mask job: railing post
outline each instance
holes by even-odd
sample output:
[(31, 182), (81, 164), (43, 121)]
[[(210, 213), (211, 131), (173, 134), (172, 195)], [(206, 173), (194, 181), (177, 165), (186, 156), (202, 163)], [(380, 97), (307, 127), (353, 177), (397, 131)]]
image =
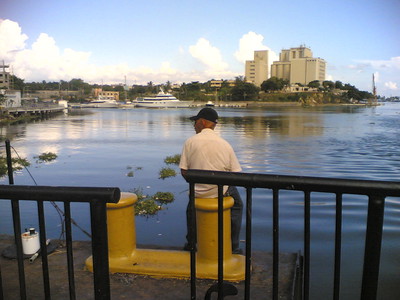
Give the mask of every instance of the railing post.
[[(25, 273), (23, 259), (23, 254), (21, 236), (21, 227), (20, 216), (19, 201), (16, 199), (11, 199), (12, 211), (13, 219), (14, 237), (16, 246), (19, 276), (20, 292), (20, 299), (26, 299), (26, 290)], [(7, 139), (5, 142), (6, 149), (6, 153), (8, 176), (10, 185), (14, 185), (11, 150), (10, 141)]]
[(110, 291), (109, 268), (108, 247), (107, 226), (106, 203), (101, 201), (97, 202), (93, 201), (90, 203), (91, 215), (92, 246), (93, 271), (94, 281), (94, 294), (96, 300), (110, 300)]
[(246, 249), (245, 253), (246, 257), (245, 266), (245, 300), (250, 300), (251, 273), (252, 248), (252, 189), (247, 187), (246, 192)]
[(279, 294), (278, 296), (279, 290), (279, 189), (273, 189), (273, 289), (272, 298), (275, 300), (279, 300)]
[(336, 195), (336, 207), (335, 230), (335, 250), (334, 273), (334, 283), (333, 296), (333, 300), (340, 300), (340, 290), (341, 268), (341, 262), (342, 240), (342, 213), (343, 215), (342, 209), (343, 205), (342, 204), (342, 194), (338, 193)]
[(190, 270), (191, 292), (191, 300), (196, 300), (196, 258), (197, 236), (197, 232), (195, 204), (195, 184), (190, 184), (189, 204), (190, 216), (191, 214), (190, 223), (189, 241), (190, 251)]
[(365, 246), (364, 263), (361, 296), (361, 300), (375, 300), (377, 297), (377, 292), (379, 275), (379, 271), (381, 247), (383, 226), (384, 212), (385, 197), (373, 196), (369, 196), (368, 214), (366, 236)]
[(303, 193), (305, 194), (304, 199), (304, 265), (303, 263), (304, 268), (303, 281), (304, 279), (303, 286), (303, 300), (309, 300), (310, 274), (310, 240), (311, 220), (310, 191), (307, 190)]
[(0, 300), (4, 300), (3, 291), (2, 279), (1, 270), (1, 266), (0, 269)]

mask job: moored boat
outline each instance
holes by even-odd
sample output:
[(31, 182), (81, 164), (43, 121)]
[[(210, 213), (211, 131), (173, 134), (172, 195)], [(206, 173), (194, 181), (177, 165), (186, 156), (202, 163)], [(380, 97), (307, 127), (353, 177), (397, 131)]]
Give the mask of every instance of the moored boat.
[(136, 98), (136, 100), (132, 103), (134, 103), (136, 107), (157, 108), (186, 108), (190, 106), (191, 102), (189, 101), (182, 101), (178, 99), (174, 96), (172, 94), (166, 93), (161, 89), (161, 91), (156, 95), (155, 96), (143, 97)]
[(90, 104), (95, 108), (117, 108), (118, 106), (118, 102), (114, 99), (107, 98), (101, 97), (99, 95), (98, 99), (91, 101)]

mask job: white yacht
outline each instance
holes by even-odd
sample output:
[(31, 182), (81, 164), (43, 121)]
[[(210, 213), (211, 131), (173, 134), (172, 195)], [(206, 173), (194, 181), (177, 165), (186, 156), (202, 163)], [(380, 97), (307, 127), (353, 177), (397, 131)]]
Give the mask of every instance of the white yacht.
[(118, 106), (118, 102), (113, 98), (103, 97), (99, 96), (98, 99), (94, 100), (90, 102), (91, 107), (98, 108), (117, 108)]
[(191, 102), (189, 101), (182, 101), (178, 99), (174, 96), (172, 94), (166, 93), (161, 89), (161, 91), (156, 95), (155, 96), (143, 97), (136, 98), (136, 100), (132, 103), (134, 103), (136, 107), (157, 108), (185, 108), (190, 106)]

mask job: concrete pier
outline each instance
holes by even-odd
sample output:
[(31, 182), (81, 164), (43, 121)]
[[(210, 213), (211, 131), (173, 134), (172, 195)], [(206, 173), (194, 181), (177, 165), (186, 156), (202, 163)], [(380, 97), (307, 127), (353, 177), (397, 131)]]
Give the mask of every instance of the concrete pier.
[[(190, 279), (179, 279), (161, 278), (131, 274), (116, 273), (110, 275), (111, 295), (112, 300), (133, 299), (151, 300), (158, 299), (172, 300), (181, 299), (190, 299)], [(252, 264), (251, 299), (270, 299), (272, 287), (272, 253), (256, 251), (253, 254)], [(93, 286), (93, 274), (86, 269), (85, 260), (91, 253), (91, 245), (89, 241), (75, 241), (73, 245), (73, 250), (75, 277), (76, 299), (94, 299)], [(61, 246), (48, 256), (51, 291), (51, 299), (60, 300), (69, 299), (69, 291), (66, 249)], [(19, 299), (18, 267), (16, 259), (7, 259), (0, 255), (0, 263), (4, 295), (4, 299)], [(41, 256), (32, 263), (25, 259), (25, 272), (27, 291), (27, 299), (44, 299), (42, 275)], [(286, 300), (291, 299), (292, 281), (294, 274), (296, 254), (288, 253), (281, 253), (280, 257), (279, 300)], [(197, 279), (197, 299), (203, 299), (206, 292), (210, 286), (216, 282), (215, 280)], [(14, 243), (11, 236), (0, 235), (0, 251)], [(244, 299), (244, 282), (234, 283), (240, 292), (234, 299)], [(165, 247), (157, 247), (149, 245), (137, 245), (137, 249), (144, 249), (167, 250)], [(178, 248), (168, 247), (168, 250), (177, 250)]]
[[(190, 253), (186, 251), (143, 249), (136, 249), (136, 234), (134, 204), (137, 200), (137, 195), (130, 193), (121, 193), (120, 202), (113, 204), (109, 202), (107, 205), (109, 259), (110, 273), (120, 272), (169, 278), (190, 278)], [(218, 279), (218, 200), (196, 198), (195, 205), (198, 225), (197, 230), (198, 245), (196, 265), (196, 277), (206, 279)], [(231, 227), (230, 209), (233, 205), (233, 198), (225, 196), (223, 206), (224, 232), (223, 236), (224, 242), (224, 255), (223, 259), (225, 280), (236, 281), (245, 280), (245, 256), (232, 254), (231, 243)], [(93, 270), (93, 264), (92, 257), (89, 257), (86, 262), (87, 269)]]
[(61, 106), (40, 106), (34, 107), (21, 107), (7, 108), (3, 111), (7, 114), (15, 117), (19, 117), (24, 115), (35, 116), (46, 116), (57, 113), (63, 112), (65, 108)]

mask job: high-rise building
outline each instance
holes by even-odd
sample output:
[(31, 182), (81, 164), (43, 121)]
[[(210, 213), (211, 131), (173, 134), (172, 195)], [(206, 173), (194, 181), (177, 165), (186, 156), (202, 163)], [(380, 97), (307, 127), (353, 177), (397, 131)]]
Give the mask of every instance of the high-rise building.
[(271, 76), (288, 80), (292, 84), (300, 83), (301, 84), (306, 85), (310, 82), (315, 80), (324, 81), (326, 73), (326, 61), (320, 58), (312, 58), (312, 51), (308, 48), (304, 46), (299, 46), (301, 47), (282, 50), (279, 56), (279, 61), (274, 61), (271, 67)]
[(263, 50), (259, 51), (254, 51), (254, 60), (246, 61), (245, 66), (245, 78), (247, 82), (250, 82), (257, 86), (261, 86), (262, 82), (268, 79), (269, 77), (268, 50)]

